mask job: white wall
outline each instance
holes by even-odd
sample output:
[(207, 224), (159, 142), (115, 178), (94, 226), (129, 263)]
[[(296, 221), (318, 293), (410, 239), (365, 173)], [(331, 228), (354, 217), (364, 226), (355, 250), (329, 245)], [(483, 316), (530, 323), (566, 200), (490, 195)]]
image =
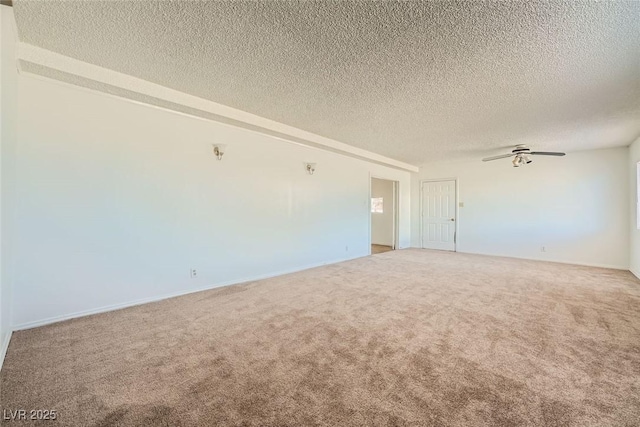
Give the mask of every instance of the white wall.
[[(532, 165), (514, 169), (508, 159), (484, 163), (479, 160), (470, 162), (427, 164), (422, 166), (421, 171), (412, 184), (413, 200), (420, 201), (419, 179), (459, 178), (459, 201), (464, 203), (464, 207), (459, 208), (457, 250), (463, 252), (508, 256), (629, 269), (629, 208), (628, 147), (612, 149), (572, 152), (561, 158), (536, 156)], [(419, 247), (420, 226), (419, 203), (412, 203), (412, 244)], [(542, 246), (546, 247), (546, 252), (541, 251)]]
[(393, 181), (372, 178), (371, 183), (371, 198), (383, 198), (383, 213), (371, 213), (371, 240), (372, 244), (393, 246), (393, 223), (394, 219), (393, 210)]
[(13, 161), (15, 149), (15, 124), (17, 115), (17, 73), (15, 57), (15, 37), (16, 31), (12, 8), (0, 5), (0, 43), (1, 47), (0, 70), (0, 148), (2, 155), (0, 159), (0, 299), (0, 368), (2, 364), (11, 333), (11, 262), (10, 243), (12, 239), (12, 230), (9, 224), (15, 197), (14, 192), (10, 185), (12, 181), (14, 170)]
[(637, 165), (640, 161), (640, 137), (629, 147), (629, 158), (630, 206), (630, 270), (640, 279), (640, 233), (638, 221), (638, 210), (640, 206), (638, 206), (638, 186)]
[[(410, 245), (410, 173), (328, 152), (293, 144), (253, 132), (139, 104), (56, 82), (21, 74), (19, 81), (19, 106), (16, 190), (20, 195), (16, 209), (15, 275), (13, 326), (20, 328), (92, 311), (280, 273), (369, 254), (369, 174), (400, 181), (400, 243), (403, 248)], [(211, 150), (214, 143), (229, 144), (222, 162), (215, 159)], [(307, 175), (303, 162), (317, 162), (315, 175)], [(188, 278), (191, 266), (198, 270), (198, 279)]]

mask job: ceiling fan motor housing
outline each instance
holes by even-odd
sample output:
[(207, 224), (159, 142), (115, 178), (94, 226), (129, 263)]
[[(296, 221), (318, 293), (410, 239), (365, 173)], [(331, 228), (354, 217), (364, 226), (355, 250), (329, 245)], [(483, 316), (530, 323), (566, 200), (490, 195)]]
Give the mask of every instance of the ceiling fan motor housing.
[(529, 153), (530, 151), (530, 149), (524, 146), (517, 146), (516, 148), (512, 150), (513, 155), (514, 154), (518, 154)]

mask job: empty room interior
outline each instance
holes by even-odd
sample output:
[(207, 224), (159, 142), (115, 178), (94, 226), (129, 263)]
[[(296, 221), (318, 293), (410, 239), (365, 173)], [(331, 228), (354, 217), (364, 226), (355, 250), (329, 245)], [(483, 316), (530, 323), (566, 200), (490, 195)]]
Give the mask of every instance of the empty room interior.
[(0, 79), (0, 397), (0, 425), (123, 426), (640, 426), (640, 1), (179, 1), (1, 0)]

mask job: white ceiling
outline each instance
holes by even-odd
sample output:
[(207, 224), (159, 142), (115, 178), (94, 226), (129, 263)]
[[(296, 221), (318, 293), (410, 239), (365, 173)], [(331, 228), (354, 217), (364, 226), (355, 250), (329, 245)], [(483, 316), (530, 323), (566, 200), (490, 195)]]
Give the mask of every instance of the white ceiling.
[(640, 1), (424, 2), (264, 2), (68, 1), (16, 1), (14, 7), (20, 41), (120, 72), (413, 164), (420, 164), (431, 160), (479, 157), (495, 153), (500, 148), (526, 142), (536, 149), (576, 150), (627, 145), (640, 134)]

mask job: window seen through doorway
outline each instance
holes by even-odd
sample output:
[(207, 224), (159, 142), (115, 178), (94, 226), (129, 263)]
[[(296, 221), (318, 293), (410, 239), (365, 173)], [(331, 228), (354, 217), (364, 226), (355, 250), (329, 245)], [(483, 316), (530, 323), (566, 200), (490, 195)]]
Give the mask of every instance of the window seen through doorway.
[(382, 196), (378, 198), (372, 198), (371, 201), (371, 212), (374, 213), (383, 213), (383, 205), (384, 205)]

